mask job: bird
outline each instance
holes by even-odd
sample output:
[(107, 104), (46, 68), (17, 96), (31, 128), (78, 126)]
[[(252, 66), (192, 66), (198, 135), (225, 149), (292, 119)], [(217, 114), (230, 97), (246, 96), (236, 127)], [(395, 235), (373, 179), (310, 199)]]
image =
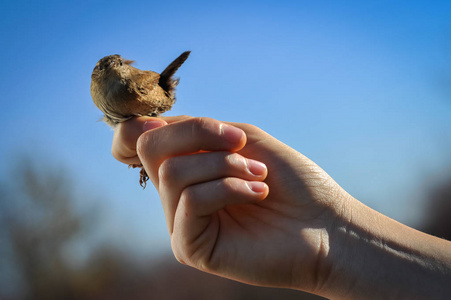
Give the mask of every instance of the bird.
[[(102, 111), (104, 115), (102, 119), (105, 123), (114, 128), (120, 123), (128, 120), (135, 116), (145, 116), (158, 117), (163, 113), (171, 109), (176, 100), (175, 93), (175, 88), (179, 82), (179, 78), (174, 78), (174, 74), (190, 55), (191, 51), (185, 51), (164, 69), (160, 74), (153, 71), (141, 70), (132, 66), (134, 61), (123, 58), (121, 55), (117, 54), (105, 56), (98, 61), (93, 70), (91, 77), (91, 94), (94, 104)], [(142, 165), (133, 164), (128, 167), (141, 168), (140, 175), (140, 184), (144, 189), (149, 178)]]

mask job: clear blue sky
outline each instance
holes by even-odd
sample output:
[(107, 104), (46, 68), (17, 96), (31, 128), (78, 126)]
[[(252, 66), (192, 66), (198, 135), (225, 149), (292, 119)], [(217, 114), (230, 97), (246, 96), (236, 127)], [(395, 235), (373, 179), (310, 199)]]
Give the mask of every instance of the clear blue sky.
[(192, 50), (191, 56), (179, 71), (178, 101), (169, 115), (187, 114), (255, 124), (312, 159), (336, 179), (346, 190), (366, 204), (402, 222), (418, 224), (422, 209), (421, 200), (428, 185), (451, 165), (449, 151), (451, 142), (451, 1), (238, 1), (4, 1), (0, 15), (1, 65), (0, 156), (0, 177), (10, 177), (11, 163), (17, 152), (30, 154), (41, 160), (67, 166), (75, 181), (74, 189), (81, 195), (93, 195), (104, 209), (99, 232), (111, 237), (130, 236), (131, 244), (150, 252), (169, 246), (163, 214), (158, 197), (152, 186), (144, 191), (139, 188), (137, 170), (132, 171), (112, 158), (110, 150), (113, 131), (98, 121), (102, 115), (93, 104), (90, 95), (90, 75), (96, 62), (103, 56), (116, 53), (137, 61), (136, 67), (159, 72), (184, 50)]

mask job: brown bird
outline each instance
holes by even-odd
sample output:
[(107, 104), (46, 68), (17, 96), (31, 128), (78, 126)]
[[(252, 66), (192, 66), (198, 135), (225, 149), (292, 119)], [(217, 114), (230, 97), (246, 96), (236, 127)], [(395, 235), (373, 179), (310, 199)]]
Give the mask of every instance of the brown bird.
[[(175, 88), (180, 80), (173, 78), (175, 73), (188, 57), (191, 51), (186, 51), (171, 63), (161, 74), (151, 71), (146, 71), (140, 70), (132, 66), (133, 61), (122, 58), (120, 55), (110, 55), (103, 58), (98, 61), (92, 73), (91, 80), (91, 95), (95, 104), (104, 114), (103, 120), (109, 125), (114, 128), (118, 123), (123, 122), (135, 116), (158, 116), (162, 113), (171, 109), (175, 101)], [(130, 165), (132, 168), (141, 167), (140, 178), (140, 182), (141, 186), (145, 187), (148, 176), (142, 165)]]

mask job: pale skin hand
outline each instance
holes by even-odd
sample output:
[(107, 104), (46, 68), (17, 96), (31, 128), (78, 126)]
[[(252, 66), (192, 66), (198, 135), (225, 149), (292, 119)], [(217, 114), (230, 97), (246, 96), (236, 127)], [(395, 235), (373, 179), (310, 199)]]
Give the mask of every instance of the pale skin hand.
[[(228, 124), (205, 118), (175, 117), (162, 119), (139, 117), (121, 124), (116, 128), (112, 152), (117, 159), (127, 164), (142, 162), (150, 178), (160, 195), (175, 256), (179, 261), (204, 271), (250, 284), (298, 289), (328, 297), (348, 299), (379, 298), (401, 293), (386, 279), (406, 270), (420, 269), (418, 281), (435, 274), (439, 283), (450, 278), (451, 258), (445, 253), (449, 243), (414, 231), (371, 210), (350, 196), (319, 167), (307, 158), (254, 126), (243, 124)], [(438, 256), (442, 265), (440, 272), (428, 272), (437, 260), (430, 258), (426, 267), (414, 259), (403, 260), (399, 258), (400, 251), (409, 257)], [(419, 233), (429, 244), (434, 243), (433, 252), (426, 249), (415, 250), (416, 243), (404, 237), (415, 239)], [(383, 286), (370, 293), (371, 284)], [(413, 280), (406, 279), (403, 284), (408, 286)], [(386, 268), (390, 276), (381, 271), (382, 266)], [(388, 263), (385, 267), (379, 259)], [(387, 269), (395, 265), (394, 271)]]

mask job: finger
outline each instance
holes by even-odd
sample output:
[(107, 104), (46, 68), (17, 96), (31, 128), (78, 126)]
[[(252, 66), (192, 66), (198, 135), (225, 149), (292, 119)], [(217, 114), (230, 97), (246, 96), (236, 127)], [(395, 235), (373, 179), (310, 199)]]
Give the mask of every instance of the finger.
[(208, 152), (190, 155), (173, 157), (166, 160), (161, 164), (158, 172), (160, 185), (159, 186), (159, 192), (163, 207), (165, 212), (169, 230), (171, 230), (175, 211), (182, 192), (185, 188), (191, 185), (227, 177), (234, 177), (250, 181), (261, 181), (265, 179), (267, 174), (267, 167), (262, 163), (251, 159), (247, 159), (237, 153), (221, 152)]
[[(212, 215), (225, 207), (242, 204), (250, 204), (258, 202), (266, 198), (269, 192), (269, 188), (264, 182), (254, 181), (247, 181), (236, 178), (225, 178), (218, 180), (204, 183), (188, 187), (183, 192), (176, 212), (172, 234), (174, 252), (179, 259), (185, 260), (183, 250), (192, 248), (191, 242), (195, 241), (202, 234), (208, 234), (206, 229), (212, 220)], [(208, 232), (213, 234), (209, 229)]]
[(140, 135), (145, 131), (160, 127), (165, 125), (168, 123), (160, 118), (140, 117), (136, 117), (124, 122), (120, 123), (116, 126), (113, 138), (112, 149), (112, 155), (118, 160), (127, 164), (140, 164), (140, 162), (136, 150), (136, 143)]
[(192, 118), (178, 122), (172, 123), (157, 129), (145, 132), (138, 138), (137, 147), (137, 151), (138, 155), (154, 185), (158, 188), (158, 180), (157, 171), (161, 163), (166, 159), (170, 157), (195, 153), (202, 151), (228, 151), (232, 152), (237, 151), (246, 145), (246, 136), (243, 130), (209, 118)]
[(165, 125), (169, 123), (173, 123), (194, 118), (190, 116), (183, 115), (179, 116), (159, 117), (159, 118), (143, 116), (133, 118), (125, 122), (119, 123), (115, 128), (112, 146), (111, 150), (114, 158), (122, 162), (128, 164), (140, 164), (140, 162), (136, 152), (136, 143), (140, 135), (145, 131), (157, 128), (162, 126), (157, 122), (161, 122)]
[(159, 117), (159, 118), (143, 116), (133, 118), (125, 122), (118, 123), (115, 128), (114, 137), (113, 135), (112, 151), (113, 157), (126, 164), (141, 164), (136, 152), (136, 143), (139, 137), (143, 132), (160, 127), (169, 123), (173, 123), (192, 118), (191, 116), (181, 115), (183, 116)]
[(248, 159), (237, 153), (223, 152), (208, 152), (189, 155), (172, 157), (164, 161), (161, 165), (158, 173), (160, 186), (164, 185), (171, 188), (176, 185), (185, 186), (224, 177), (237, 177), (248, 180), (264, 180), (267, 174), (266, 166), (262, 163), (252, 159)]

